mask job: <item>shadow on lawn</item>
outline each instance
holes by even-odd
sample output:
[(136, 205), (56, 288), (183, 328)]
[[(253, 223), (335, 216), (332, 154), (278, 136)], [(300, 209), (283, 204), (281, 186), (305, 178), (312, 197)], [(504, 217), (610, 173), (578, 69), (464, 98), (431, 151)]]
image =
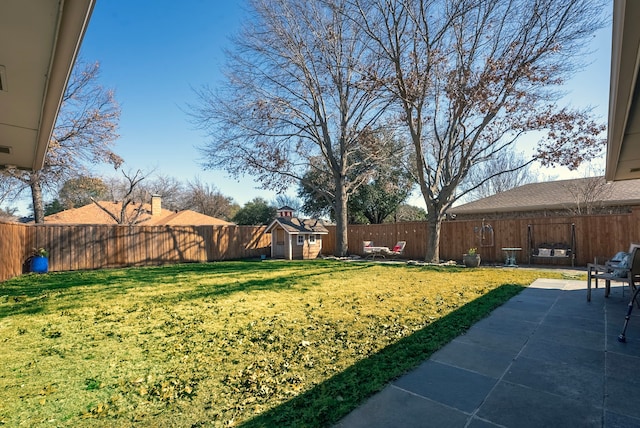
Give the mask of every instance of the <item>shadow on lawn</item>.
[[(230, 275), (228, 284), (221, 285), (199, 285), (191, 291), (181, 291), (173, 295), (161, 296), (155, 301), (170, 303), (177, 300), (196, 300), (206, 298), (225, 297), (241, 292), (249, 293), (253, 291), (278, 291), (289, 290), (293, 288), (304, 291), (311, 288), (318, 283), (317, 277), (328, 274), (335, 274), (344, 271), (364, 270), (369, 267), (365, 265), (355, 266), (348, 266), (344, 263), (321, 266), (314, 265), (311, 269), (308, 265), (294, 271), (288, 270), (285, 274), (261, 278), (248, 278), (244, 275)], [(299, 284), (301, 280), (309, 280), (303, 285)], [(281, 264), (279, 270), (283, 270)]]
[(436, 351), (468, 329), (472, 325), (489, 314), (494, 309), (501, 305), (525, 288), (521, 286), (506, 284), (493, 290), (409, 336), (400, 340), (377, 353), (355, 364), (304, 393), (244, 423), (242, 427), (283, 427), (287, 426), (324, 427), (335, 424), (369, 397), (383, 388), (392, 380), (406, 373), (426, 360)]

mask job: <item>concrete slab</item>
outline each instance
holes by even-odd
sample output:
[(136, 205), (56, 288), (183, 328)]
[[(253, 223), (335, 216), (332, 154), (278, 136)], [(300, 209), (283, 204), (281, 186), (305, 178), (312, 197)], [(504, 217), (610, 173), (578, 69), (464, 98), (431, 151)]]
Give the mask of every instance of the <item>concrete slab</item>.
[(415, 370), (393, 382), (392, 384), (404, 390), (433, 400), (455, 409), (470, 413), (476, 410), (496, 383), (497, 379), (482, 375), (471, 371), (432, 361), (427, 361)]
[(531, 339), (524, 348), (521, 356), (554, 363), (570, 364), (581, 370), (596, 373), (602, 373), (604, 369), (604, 354), (603, 350), (598, 351), (589, 349), (583, 347), (557, 343), (547, 340)]
[(555, 325), (552, 321), (545, 320), (532, 335), (533, 340), (540, 338), (543, 340), (563, 344), (576, 346), (582, 348), (590, 349), (600, 351), (604, 348), (605, 342), (605, 338), (601, 331), (597, 332), (587, 330), (575, 327), (563, 327)]
[(516, 355), (515, 352), (506, 352), (492, 349), (484, 346), (476, 345), (454, 340), (450, 344), (434, 354), (430, 360), (440, 362), (457, 367), (472, 371), (496, 379), (500, 378), (505, 371), (513, 361)]
[(529, 335), (538, 327), (538, 323), (513, 318), (513, 314), (497, 313), (494, 312), (491, 316), (477, 322), (472, 328), (475, 329), (479, 329), (492, 330), (501, 333), (513, 334), (525, 336)]
[(640, 388), (640, 383), (629, 380), (621, 380), (608, 378), (606, 383), (604, 405), (610, 411), (619, 414), (629, 416), (640, 419), (640, 407), (637, 400), (637, 393)]
[(465, 333), (454, 340), (458, 341), (481, 346), (515, 354), (521, 350), (528, 340), (530, 336), (524, 333), (503, 332), (495, 330), (490, 330), (479, 328), (474, 326)]
[(586, 373), (580, 368), (568, 364), (536, 360), (525, 357), (519, 357), (512, 365), (506, 373), (503, 380), (530, 388), (577, 400), (583, 400), (595, 407), (602, 407), (602, 403), (605, 383), (604, 373)]
[(562, 427), (602, 427), (602, 409), (593, 407), (581, 400), (575, 400), (507, 382), (501, 382), (496, 386), (478, 412), (478, 416), (501, 426), (519, 428)]
[(342, 420), (336, 427), (343, 428), (364, 428), (413, 427), (449, 427), (453, 428), (465, 426), (468, 416), (461, 412), (436, 402), (416, 395), (393, 386), (389, 386), (370, 399), (362, 406)]
[(640, 427), (640, 419), (618, 414), (610, 411), (606, 411), (605, 413), (603, 426), (610, 428), (621, 428)]

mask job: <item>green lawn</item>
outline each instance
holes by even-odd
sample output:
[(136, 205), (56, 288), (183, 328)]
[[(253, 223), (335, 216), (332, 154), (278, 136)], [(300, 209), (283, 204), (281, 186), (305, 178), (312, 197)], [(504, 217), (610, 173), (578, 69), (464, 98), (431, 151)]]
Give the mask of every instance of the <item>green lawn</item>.
[(386, 383), (410, 369), (537, 278), (559, 276), (555, 273), (529, 270), (434, 268), (416, 266), (320, 261), (229, 262), (23, 276), (0, 284), (0, 425), (15, 426), (327, 426), (335, 422)]

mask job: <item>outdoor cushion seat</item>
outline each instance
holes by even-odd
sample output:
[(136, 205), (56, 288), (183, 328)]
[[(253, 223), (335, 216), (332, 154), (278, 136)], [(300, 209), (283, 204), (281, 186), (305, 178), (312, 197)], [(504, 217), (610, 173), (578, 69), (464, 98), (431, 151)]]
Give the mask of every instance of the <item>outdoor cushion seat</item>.
[(603, 264), (591, 263), (587, 265), (588, 272), (587, 287), (587, 301), (591, 300), (592, 279), (595, 281), (595, 288), (598, 288), (598, 280), (601, 279), (605, 280), (605, 297), (608, 297), (610, 293), (610, 287), (611, 281), (618, 281), (623, 283), (623, 287), (626, 282), (633, 291), (635, 291), (637, 278), (635, 276), (640, 273), (640, 262), (635, 259), (640, 258), (637, 254), (640, 248), (640, 244), (632, 244), (628, 253), (620, 252), (616, 254), (613, 258)]
[(394, 247), (390, 250), (386, 252), (387, 255), (394, 256), (396, 257), (402, 255), (404, 251), (406, 245), (406, 241), (398, 241)]

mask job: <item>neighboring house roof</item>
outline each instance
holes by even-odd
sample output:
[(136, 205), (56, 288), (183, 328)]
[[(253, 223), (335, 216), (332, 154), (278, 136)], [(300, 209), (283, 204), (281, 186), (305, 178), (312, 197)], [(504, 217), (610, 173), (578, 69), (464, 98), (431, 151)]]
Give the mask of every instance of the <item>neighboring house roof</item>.
[[(136, 224), (145, 225), (231, 225), (234, 224), (226, 221), (189, 210), (185, 210), (176, 212), (171, 210), (162, 209), (154, 215), (151, 214), (151, 204), (143, 204), (141, 213)], [(117, 224), (114, 220), (94, 203), (80, 207), (67, 210), (45, 217), (45, 223), (54, 224)], [(100, 201), (99, 204), (118, 217), (122, 206), (121, 202)], [(140, 205), (135, 205), (131, 204), (127, 208), (129, 219), (135, 215), (135, 210), (139, 209)]]
[(525, 211), (537, 211), (551, 209), (563, 209), (575, 207), (578, 202), (582, 204), (588, 202), (603, 206), (640, 205), (640, 180), (629, 180), (605, 183), (604, 177), (593, 177), (589, 178), (574, 179), (527, 184), (510, 190), (449, 209), (448, 213), (457, 215)]
[(316, 219), (301, 219), (294, 217), (279, 217), (270, 224), (265, 231), (265, 233), (271, 232), (274, 227), (278, 225), (290, 234), (328, 234), (328, 230), (324, 226), (323, 221)]
[(190, 210), (183, 210), (173, 214), (165, 218), (161, 219), (161, 223), (153, 222), (143, 224), (180, 225), (234, 225), (234, 223), (200, 213)]

